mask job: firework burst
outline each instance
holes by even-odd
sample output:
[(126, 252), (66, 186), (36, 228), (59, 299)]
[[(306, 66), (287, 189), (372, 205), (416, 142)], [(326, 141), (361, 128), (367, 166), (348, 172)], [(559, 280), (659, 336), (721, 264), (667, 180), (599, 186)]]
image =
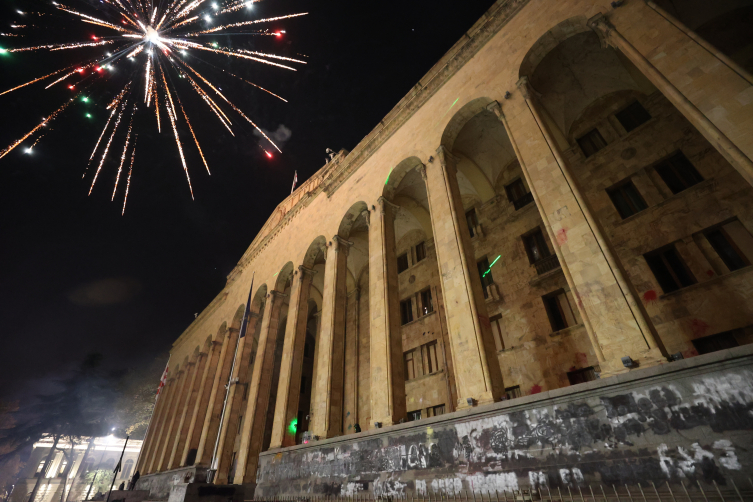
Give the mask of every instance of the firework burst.
[[(193, 192), (183, 143), (178, 126), (183, 121), (209, 174), (209, 167), (196, 134), (181, 101), (178, 87), (172, 77), (177, 77), (188, 83), (183, 88), (184, 100), (198, 97), (226, 129), (235, 137), (234, 126), (230, 116), (234, 112), (253, 127), (277, 150), (282, 151), (251, 118), (221, 92), (220, 83), (211, 76), (200, 73), (189, 60), (199, 61), (219, 71), (219, 76), (228, 74), (282, 101), (286, 101), (275, 93), (199, 58), (194, 53), (203, 51), (215, 56), (259, 63), (287, 71), (296, 71), (295, 64), (307, 64), (302, 60), (260, 51), (217, 46), (216, 42), (208, 43), (202, 40), (208, 35), (281, 36), (284, 31), (248, 30), (269, 23), (306, 15), (302, 13), (255, 19), (237, 19), (250, 16), (257, 0), (102, 0), (98, 4), (82, 0), (69, 0), (80, 3), (80, 7), (51, 2), (56, 16), (106, 29), (110, 32), (106, 37), (91, 36), (89, 40), (0, 48), (0, 54), (40, 51), (101, 50), (103, 54), (51, 72), (1, 92), (0, 96), (46, 80), (45, 91), (73, 77), (79, 77), (79, 82), (66, 84), (75, 94), (28, 132), (0, 151), (0, 160), (27, 140), (32, 142), (29, 153), (44, 134), (43, 129), (60, 116), (75, 100), (88, 101), (87, 94), (96, 85), (104, 85), (115, 96), (107, 107), (109, 114), (87, 164), (96, 163), (89, 189), (90, 195), (113, 148), (121, 151), (111, 197), (114, 201), (127, 161), (129, 165), (123, 204), (124, 213), (135, 158), (137, 113), (153, 113), (158, 132), (162, 131), (161, 113), (167, 115), (169, 134), (174, 138), (192, 198)], [(125, 85), (115, 83), (113, 73), (130, 61), (138, 64), (126, 68), (130, 76)], [(123, 122), (129, 127), (117, 138)], [(260, 146), (269, 157), (269, 151)]]

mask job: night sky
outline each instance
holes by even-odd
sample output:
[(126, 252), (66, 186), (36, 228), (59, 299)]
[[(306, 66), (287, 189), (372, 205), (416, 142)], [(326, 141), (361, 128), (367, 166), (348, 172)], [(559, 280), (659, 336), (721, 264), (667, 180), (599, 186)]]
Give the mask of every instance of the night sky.
[[(202, 52), (201, 59), (266, 87), (290, 100), (285, 104), (194, 59), (195, 67), (222, 87), (223, 92), (262, 127), (271, 132), (291, 131), (282, 153), (267, 159), (252, 128), (225, 107), (235, 126), (233, 138), (197, 96), (186, 90), (180, 93), (213, 174), (207, 175), (185, 125), (180, 127), (196, 199), (192, 201), (174, 141), (163, 112), (162, 134), (157, 133), (155, 116), (139, 113), (135, 127), (140, 131), (126, 214), (121, 216), (122, 186), (114, 203), (110, 199), (124, 137), (117, 139), (91, 196), (87, 196), (93, 173), (81, 176), (108, 115), (104, 108), (124, 83), (113, 75), (113, 84), (99, 83), (86, 90), (89, 103), (74, 102), (29, 154), (24, 153), (29, 141), (0, 161), (0, 396), (22, 399), (53, 388), (52, 383), (91, 352), (103, 353), (105, 366), (114, 370), (138, 367), (166, 355), (172, 343), (224, 286), (227, 276), (278, 203), (289, 194), (295, 169), (301, 183), (323, 166), (326, 148), (352, 150), (492, 4), (493, 0), (350, 2), (339, 0), (266, 0), (255, 5), (255, 16), (267, 17), (307, 10), (311, 15), (264, 26), (287, 32), (281, 37), (216, 36), (213, 40), (230, 47), (269, 51), (292, 57), (307, 56), (308, 64), (294, 72)], [(0, 33), (24, 33), (24, 37), (0, 37), (0, 48), (85, 39), (110, 34), (109, 30), (59, 16), (20, 16), (15, 10), (51, 12), (49, 3), (5, 0), (0, 11)], [(22, 136), (73, 94), (64, 84), (44, 91), (51, 79), (0, 97), (0, 149)], [(73, 51), (0, 54), (0, 92), (104, 51), (98, 48)], [(86, 5), (100, 5), (93, 0), (69, 0), (70, 5), (90, 13)], [(125, 61), (115, 69), (125, 79), (133, 65)], [(27, 25), (22, 30), (9, 27), (13, 23)], [(242, 12), (233, 21), (250, 18)]]

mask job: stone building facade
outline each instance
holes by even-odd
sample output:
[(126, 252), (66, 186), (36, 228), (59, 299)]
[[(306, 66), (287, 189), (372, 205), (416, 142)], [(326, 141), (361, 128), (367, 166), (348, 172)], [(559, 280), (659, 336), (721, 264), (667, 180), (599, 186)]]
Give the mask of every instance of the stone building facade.
[[(502, 399), (546, 407), (557, 389), (596, 381), (618, 384), (622, 375), (753, 342), (753, 44), (745, 26), (753, 11), (749, 1), (689, 2), (679, 9), (642, 0), (499, 0), (352, 152), (342, 151), (277, 207), (228, 278), (226, 287), (173, 345), (170, 378), (157, 405), (139, 464), (145, 487), (164, 472), (189, 472), (185, 480), (197, 480), (199, 469), (216, 469), (214, 483), (253, 485), (262, 474), (278, 482), (263, 451), (283, 456), (333, 441), (357, 439), (356, 425), (372, 439), (407, 426), (398, 424), (493, 409)], [(251, 311), (244, 337), (239, 337), (248, 296)], [(741, 388), (752, 385), (750, 372), (740, 371)], [(744, 394), (739, 405), (749, 410), (752, 396)], [(675, 399), (691, 399), (691, 394), (676, 390)], [(752, 427), (744, 419), (735, 431)]]

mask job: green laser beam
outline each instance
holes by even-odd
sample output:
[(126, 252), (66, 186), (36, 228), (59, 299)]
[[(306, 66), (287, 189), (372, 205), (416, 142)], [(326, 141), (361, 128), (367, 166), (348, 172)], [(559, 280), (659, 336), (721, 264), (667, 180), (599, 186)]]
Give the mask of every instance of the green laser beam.
[(387, 185), (389, 181), (390, 176), (392, 172), (394, 169), (394, 167), (393, 167), (388, 174), (387, 179), (386, 177), (385, 185)]
[(481, 276), (484, 277), (490, 273), (491, 269), (498, 260), (500, 259), (501, 255), (499, 255), (490, 265), (488, 270), (484, 272), (485, 273)]

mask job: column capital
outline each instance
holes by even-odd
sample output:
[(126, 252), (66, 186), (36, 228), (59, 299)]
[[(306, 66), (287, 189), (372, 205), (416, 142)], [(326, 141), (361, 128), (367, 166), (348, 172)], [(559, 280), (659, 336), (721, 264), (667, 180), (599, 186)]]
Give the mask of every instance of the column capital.
[(274, 290), (272, 290), (268, 293), (267, 298), (273, 299), (282, 298), (287, 298), (288, 296), (287, 294)]
[(415, 167), (416, 171), (418, 171), (424, 181), (425, 183), (427, 179), (426, 168), (425, 164), (421, 163)]
[(214, 346), (218, 346), (222, 345), (222, 341), (218, 340), (212, 340), (211, 343)]
[(440, 164), (443, 168), (451, 170), (453, 173), (456, 172), (456, 164), (459, 158), (443, 145), (440, 145), (436, 151)]
[(260, 316), (260, 314), (258, 312), (250, 311), (248, 315), (250, 319), (251, 318), (259, 318)]
[(602, 48), (612, 47), (613, 48), (617, 48), (613, 42), (611, 36), (613, 31), (616, 31), (614, 27), (609, 20), (605, 17), (603, 13), (599, 13), (587, 20), (587, 26), (595, 32), (599, 38)]
[(486, 110), (491, 112), (493, 113), (499, 118), (502, 116), (504, 116), (502, 111), (501, 106), (498, 101), (493, 101), (486, 106)]
[(343, 238), (336, 234), (332, 239), (330, 244), (335, 250), (339, 250), (340, 246), (343, 246), (343, 249), (346, 250), (354, 244), (354, 243)]
[(380, 213), (382, 215), (386, 214), (386, 208), (390, 206), (393, 210), (393, 217), (395, 216), (394, 213), (400, 209), (401, 207), (391, 202), (386, 198), (381, 195), (377, 200), (379, 205)]
[(299, 270), (302, 278), (304, 275), (308, 275), (312, 276), (316, 274), (318, 272), (316, 271), (308, 268), (302, 265), (298, 267), (298, 272)]
[(517, 81), (516, 85), (525, 99), (527, 100), (531, 100), (531, 89), (528, 76), (523, 76)]
[(206, 357), (208, 354), (207, 352), (199, 352), (197, 355), (197, 361), (201, 359), (202, 357)]
[(239, 328), (232, 327), (228, 327), (227, 329), (228, 333), (235, 332), (239, 332)]
[(346, 297), (350, 297), (354, 295), (356, 296), (356, 300), (358, 300), (360, 297), (360, 289), (361, 288), (357, 287), (346, 295), (348, 296)]

